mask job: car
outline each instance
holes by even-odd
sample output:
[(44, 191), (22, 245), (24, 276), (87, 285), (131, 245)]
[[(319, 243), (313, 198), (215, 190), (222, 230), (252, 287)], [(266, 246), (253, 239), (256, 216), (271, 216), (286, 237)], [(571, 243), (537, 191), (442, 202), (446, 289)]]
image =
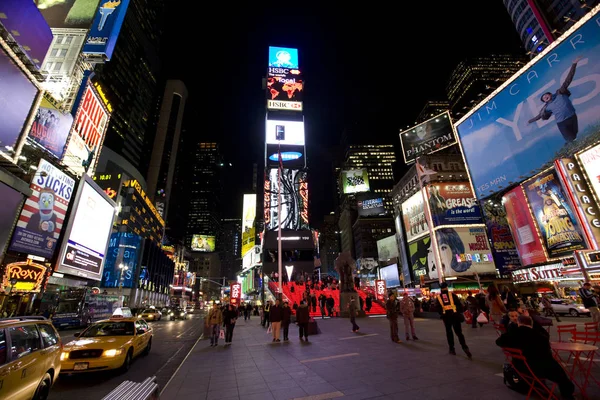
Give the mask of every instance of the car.
[(76, 339), (64, 345), (60, 358), (61, 362), (61, 373), (68, 374), (96, 371), (115, 370), (119, 369), (123, 371), (129, 370), (132, 360), (141, 355), (148, 355), (152, 346), (153, 330), (144, 319), (137, 317), (126, 317), (115, 315), (109, 319), (96, 322), (83, 331), (75, 334)]
[(61, 371), (61, 363), (60, 358), (63, 347), (62, 341), (51, 321), (41, 316), (31, 317), (0, 318), (0, 399), (27, 399), (44, 400), (48, 398), (51, 389)]
[(169, 319), (172, 320), (180, 319), (187, 320), (188, 318), (188, 313), (183, 309), (178, 307), (174, 307), (169, 310)]
[(589, 316), (591, 315), (590, 311), (581, 304), (576, 303), (571, 300), (565, 299), (551, 299), (551, 303), (554, 310), (556, 314), (567, 314), (574, 317), (577, 317), (581, 315), (585, 315)]
[(145, 308), (138, 316), (148, 321), (157, 321), (161, 320), (162, 316), (162, 314), (158, 309), (154, 308)]

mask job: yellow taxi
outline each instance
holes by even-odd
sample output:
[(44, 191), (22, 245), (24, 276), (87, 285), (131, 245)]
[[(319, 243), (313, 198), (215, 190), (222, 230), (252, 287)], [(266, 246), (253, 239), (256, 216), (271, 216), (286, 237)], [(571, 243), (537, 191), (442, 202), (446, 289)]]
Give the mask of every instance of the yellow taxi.
[(31, 316), (0, 319), (0, 399), (7, 400), (23, 400), (27, 399), (44, 400), (48, 397), (50, 389), (58, 377), (61, 369), (60, 356), (62, 348), (62, 343), (59, 335), (49, 319)]
[(128, 370), (133, 359), (140, 355), (146, 355), (150, 352), (152, 344), (153, 330), (143, 319), (135, 317), (119, 315), (114, 315), (109, 319), (96, 322), (80, 333), (76, 333), (76, 339), (64, 345), (60, 358), (61, 362), (61, 374), (67, 374), (118, 369), (124, 371)]

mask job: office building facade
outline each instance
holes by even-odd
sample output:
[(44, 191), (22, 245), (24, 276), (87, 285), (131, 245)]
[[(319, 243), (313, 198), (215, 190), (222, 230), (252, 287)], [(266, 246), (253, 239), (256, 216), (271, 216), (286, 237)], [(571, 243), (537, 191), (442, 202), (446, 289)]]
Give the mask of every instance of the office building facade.
[(447, 111), (450, 109), (450, 104), (448, 100), (428, 100), (416, 119), (415, 124), (418, 124), (430, 119)]
[(238, 218), (222, 218), (219, 234), (217, 240), (217, 247), (221, 263), (221, 275), (234, 281), (235, 275), (242, 267), (241, 256), (241, 240), (242, 220)]

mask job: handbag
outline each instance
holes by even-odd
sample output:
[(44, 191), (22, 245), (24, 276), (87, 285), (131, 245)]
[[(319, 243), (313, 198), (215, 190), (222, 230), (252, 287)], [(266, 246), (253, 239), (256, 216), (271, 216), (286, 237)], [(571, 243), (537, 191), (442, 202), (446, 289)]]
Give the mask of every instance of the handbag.
[(489, 321), (487, 317), (485, 312), (482, 311), (477, 318), (476, 321), (481, 324), (485, 324), (489, 323)]
[(269, 334), (272, 333), (272, 325), (269, 325), (268, 329), (267, 327), (267, 332), (265, 333)]
[(225, 339), (225, 334), (224, 330), (220, 330), (219, 337), (221, 339)]
[(465, 320), (466, 324), (472, 324), (473, 316), (473, 314), (468, 310), (463, 313), (464, 315)]

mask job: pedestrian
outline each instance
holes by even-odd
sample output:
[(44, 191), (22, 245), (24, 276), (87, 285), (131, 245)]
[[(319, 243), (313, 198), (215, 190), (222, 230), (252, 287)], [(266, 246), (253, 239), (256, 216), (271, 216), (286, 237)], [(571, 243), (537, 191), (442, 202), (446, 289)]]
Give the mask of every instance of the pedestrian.
[(264, 307), (263, 314), (263, 324), (262, 322), (263, 327), (264, 327), (268, 328), (270, 323), (270, 310), (272, 305), (270, 299)]
[(501, 295), (502, 301), (506, 309), (515, 309), (519, 307), (519, 303), (517, 298), (507, 285), (503, 286), (503, 291)]
[(325, 295), (324, 294), (320, 294), (319, 297), (319, 305), (322, 317), (322, 319), (325, 319), (326, 313), (326, 303), (327, 299)]
[(225, 345), (230, 345), (232, 341), (233, 329), (234, 331), (236, 321), (238, 317), (238, 312), (233, 305), (229, 304), (227, 309), (223, 314), (223, 318), (225, 330)]
[(418, 340), (418, 336), (417, 338), (414, 325), (414, 319), (415, 305), (413, 301), (406, 292), (403, 294), (403, 298), (400, 303), (400, 310), (403, 316), (405, 329), (405, 336), (407, 341), (410, 340), (409, 335), (409, 325), (413, 341), (414, 340)]
[(389, 297), (386, 303), (386, 316), (389, 321), (390, 327), (391, 340), (396, 343), (402, 343), (399, 338), (398, 331), (398, 318), (399, 310), (398, 305), (396, 301), (396, 295), (392, 293)]
[(490, 311), (489, 315), (489, 319), (498, 325), (502, 319), (503, 315), (506, 314), (507, 310), (506, 306), (503, 303), (498, 290), (496, 286), (492, 282), (488, 288), (487, 305)]
[(370, 292), (367, 296), (366, 301), (366, 312), (370, 312), (370, 311), (372, 307), (372, 298)]
[(354, 297), (355, 296), (351, 296), (350, 299), (348, 306), (350, 318), (350, 321), (352, 325), (352, 331), (353, 333), (358, 332), (360, 328), (359, 327), (356, 323), (356, 317), (358, 310), (358, 306)]
[(600, 316), (600, 311), (598, 305), (598, 300), (594, 293), (591, 290), (592, 286), (590, 282), (585, 282), (582, 288), (579, 289), (579, 294), (582, 300), (584, 307), (589, 310), (593, 321), (595, 325), (596, 330), (599, 330)]
[(472, 316), (472, 320), (471, 325), (473, 329), (477, 329), (477, 318), (479, 314), (478, 300), (473, 296), (471, 291), (467, 291), (468, 295), (466, 299), (467, 308), (471, 314)]
[(326, 304), (326, 306), (329, 317), (333, 317), (333, 310), (335, 305), (335, 301), (332, 296), (331, 294), (328, 299), (327, 297)]
[(312, 311), (316, 313), (317, 303), (317, 299), (314, 293), (310, 296)]
[(364, 303), (362, 298), (359, 294), (358, 298), (359, 300), (359, 307), (360, 311), (362, 311), (364, 307)]
[(223, 316), (222, 312), (216, 303), (213, 303), (213, 307), (209, 312), (206, 318), (205, 325), (211, 329), (211, 342), (210, 346), (218, 346), (218, 342), (220, 331), (220, 327), (223, 322)]
[(273, 337), (273, 342), (280, 342), (280, 336), (281, 324), (283, 317), (283, 311), (279, 299), (276, 299), (275, 304), (270, 307), (270, 311), (269, 313), (271, 326)]
[(449, 349), (449, 353), (456, 356), (454, 334), (458, 337), (459, 342), (463, 350), (469, 359), (471, 359), (472, 355), (466, 343), (462, 330), (461, 324), (464, 320), (463, 307), (457, 295), (448, 291), (448, 284), (445, 282), (441, 282), (440, 287), (441, 291), (438, 297), (438, 301), (440, 305), (438, 313), (439, 312), (444, 323)]
[(303, 300), (296, 311), (296, 322), (299, 328), (299, 339), (308, 342), (308, 326), (310, 318), (309, 315), (309, 309), (307, 303)]
[(550, 300), (546, 294), (542, 294), (542, 302), (544, 313), (546, 317), (555, 317), (557, 321), (557, 322), (561, 322), (553, 307), (553, 306)]
[(289, 326), (291, 321), (291, 317), (292, 311), (289, 305), (288, 301), (284, 301), (282, 312), (282, 321), (283, 335), (283, 339), (284, 341), (288, 341)]

